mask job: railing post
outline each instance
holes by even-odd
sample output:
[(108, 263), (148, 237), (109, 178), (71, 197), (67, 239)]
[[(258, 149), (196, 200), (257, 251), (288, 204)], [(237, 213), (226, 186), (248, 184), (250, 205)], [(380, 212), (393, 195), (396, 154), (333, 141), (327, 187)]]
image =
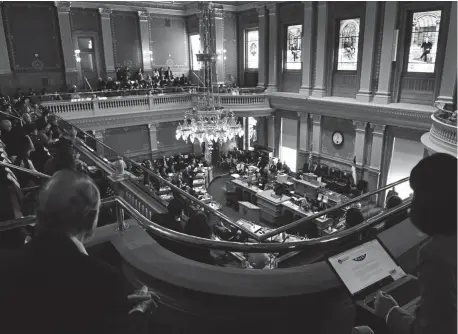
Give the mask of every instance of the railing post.
[(148, 104), (149, 110), (150, 112), (153, 108), (154, 104), (154, 97), (152, 93), (150, 91), (148, 94)]
[(99, 102), (98, 97), (97, 99), (96, 97), (92, 99), (93, 114), (94, 116), (98, 114), (96, 113), (100, 111), (99, 105)]
[(117, 204), (115, 209), (116, 221), (116, 226), (115, 231), (119, 232), (123, 232), (127, 230), (129, 228), (129, 224), (124, 220), (124, 211), (121, 205)]

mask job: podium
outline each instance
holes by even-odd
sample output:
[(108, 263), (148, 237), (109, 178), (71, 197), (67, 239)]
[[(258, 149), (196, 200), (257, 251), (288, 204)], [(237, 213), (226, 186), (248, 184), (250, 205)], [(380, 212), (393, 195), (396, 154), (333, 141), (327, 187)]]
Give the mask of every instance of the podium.
[(260, 208), (252, 203), (243, 201), (239, 201), (239, 213), (242, 214), (245, 220), (253, 222), (258, 223), (260, 219)]

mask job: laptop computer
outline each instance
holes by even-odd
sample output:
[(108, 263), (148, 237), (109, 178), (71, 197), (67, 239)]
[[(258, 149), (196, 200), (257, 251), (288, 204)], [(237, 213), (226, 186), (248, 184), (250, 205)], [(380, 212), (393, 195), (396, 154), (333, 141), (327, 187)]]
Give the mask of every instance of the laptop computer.
[(376, 293), (379, 290), (391, 295), (398, 303), (402, 307), (410, 313), (414, 312), (420, 298), (420, 291), (417, 278), (411, 275), (405, 273), (388, 251), (378, 239), (374, 239), (330, 257), (326, 260), (330, 266), (342, 282), (357, 305), (375, 315), (375, 307), (374, 305)]

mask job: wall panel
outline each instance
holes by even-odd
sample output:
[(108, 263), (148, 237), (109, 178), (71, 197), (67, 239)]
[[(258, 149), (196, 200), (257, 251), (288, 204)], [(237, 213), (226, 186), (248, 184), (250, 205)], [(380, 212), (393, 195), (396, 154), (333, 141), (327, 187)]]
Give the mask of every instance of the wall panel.
[(143, 67), (140, 35), (139, 28), (139, 21), (137, 13), (135, 12), (113, 11), (111, 19), (113, 42), (113, 47), (115, 66), (118, 67), (122, 67), (126, 66), (135, 70)]
[(104, 136), (104, 142), (115, 151), (121, 154), (129, 156), (140, 154), (150, 151), (149, 136), (149, 130), (147, 125), (139, 125), (141, 126), (136, 126), (116, 128), (106, 129)]
[(158, 150), (165, 156), (188, 152), (193, 152), (193, 145), (180, 139), (181, 140), (177, 140), (175, 136), (175, 132), (178, 122), (167, 122), (165, 123), (161, 123), (157, 125), (157, 132)]
[[(324, 117), (322, 127), (322, 143), (321, 152), (327, 155), (351, 161), (354, 155), (355, 141), (355, 137), (356, 133), (353, 124), (351, 120), (337, 119), (339, 118)], [(335, 131), (341, 131), (344, 137), (344, 143), (340, 146), (335, 146), (332, 141), (332, 136)]]
[(223, 44), (226, 51), (226, 60), (224, 60), (225, 74), (225, 82), (237, 83), (238, 72), (237, 63), (237, 32), (236, 17), (234, 13), (230, 12), (224, 14), (223, 29), (223, 37), (224, 35)]
[(153, 68), (164, 67), (170, 66), (172, 71), (177, 70), (181, 72), (186, 71), (186, 76), (189, 69), (189, 59), (188, 36), (186, 30), (186, 21), (184, 17), (170, 16), (150, 15), (150, 27), (151, 49), (153, 52)]
[(64, 85), (64, 69), (56, 9), (52, 2), (3, 2), (3, 18), (11, 67), (15, 77), (13, 81), (13, 86), (32, 87), (38, 89), (44, 86), (52, 89)]

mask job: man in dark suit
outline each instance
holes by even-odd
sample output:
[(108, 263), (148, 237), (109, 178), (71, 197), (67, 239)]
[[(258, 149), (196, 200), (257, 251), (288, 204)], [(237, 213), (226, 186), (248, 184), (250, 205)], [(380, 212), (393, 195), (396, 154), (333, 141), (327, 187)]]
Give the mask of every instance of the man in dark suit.
[(146, 309), (151, 300), (145, 295), (148, 300), (134, 308), (129, 303), (127, 282), (120, 274), (108, 265), (88, 255), (83, 243), (92, 237), (98, 218), (100, 203), (100, 195), (98, 189), (88, 176), (68, 170), (57, 172), (40, 192), (37, 212), (36, 237), (19, 251), (0, 254), (0, 313), (2, 317), (0, 324), (0, 332), (12, 334), (33, 333), (95, 333), (144, 333), (146, 329), (145, 318), (141, 315)]
[(420, 59), (424, 59), (424, 62), (427, 62), (427, 55), (431, 53), (430, 52), (432, 48), (432, 44), (427, 37), (426, 37), (424, 41), (421, 46), (421, 48), (423, 51), (422, 55), (421, 55)]

